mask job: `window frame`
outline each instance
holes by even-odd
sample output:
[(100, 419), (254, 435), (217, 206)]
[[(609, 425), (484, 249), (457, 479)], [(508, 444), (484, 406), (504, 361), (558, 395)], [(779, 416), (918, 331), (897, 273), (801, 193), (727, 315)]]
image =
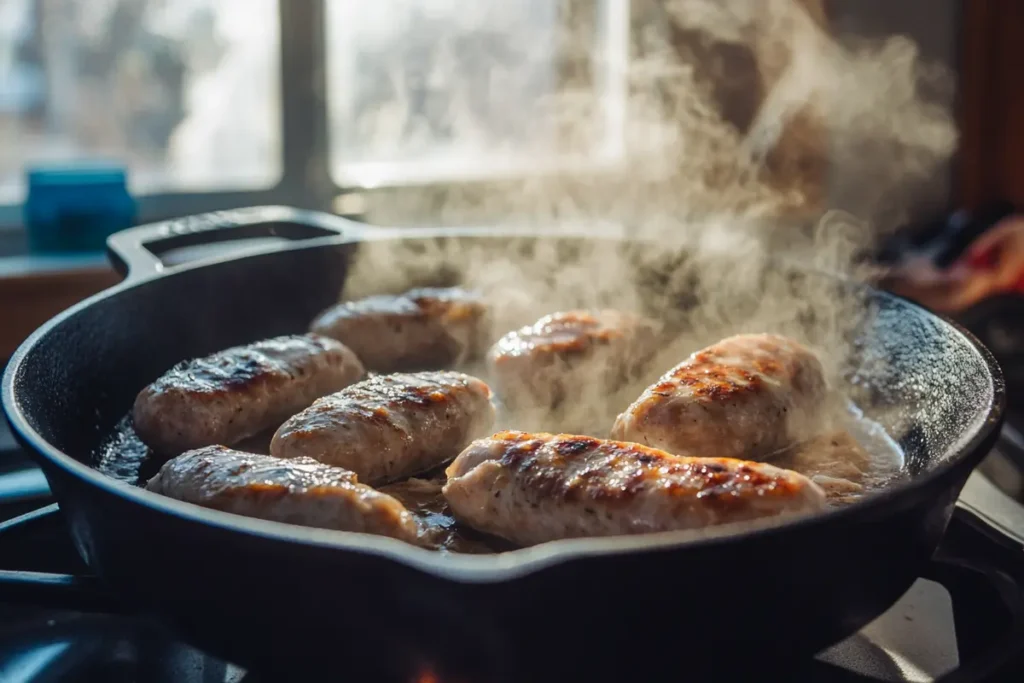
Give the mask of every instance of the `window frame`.
[[(317, 63), (323, 58), (325, 39), (323, 27), (324, 0), (279, 0), (280, 43), (279, 48), (281, 124), (281, 177), (272, 187), (252, 190), (222, 190), (206, 192), (169, 192), (135, 195), (139, 223), (149, 223), (183, 215), (182, 207), (190, 214), (252, 205), (290, 203), (311, 209), (329, 210), (334, 198), (344, 190), (333, 185), (328, 172), (328, 159), (325, 147), (327, 127), (323, 74)], [(21, 204), (0, 204), (0, 254), (24, 251), (24, 230)]]
[[(326, 0), (279, 0), (280, 43), (279, 48), (281, 125), (281, 176), (276, 184), (266, 189), (199, 192), (170, 192), (136, 195), (137, 222), (143, 224), (195, 213), (263, 204), (289, 204), (308, 209), (349, 214), (343, 200), (346, 195), (371, 195), (378, 191), (418, 192), (443, 190), (452, 187), (499, 188), (526, 175), (526, 169), (514, 168), (507, 173), (488, 174), (472, 177), (405, 179), (368, 186), (337, 184), (331, 171), (326, 64)], [(25, 243), (20, 204), (0, 206), (0, 254), (24, 252)], [(359, 207), (355, 214), (361, 213), (366, 201), (356, 201), (348, 205)], [(556, 177), (570, 169), (551, 169), (547, 172)], [(627, 3), (612, 0), (613, 5)]]

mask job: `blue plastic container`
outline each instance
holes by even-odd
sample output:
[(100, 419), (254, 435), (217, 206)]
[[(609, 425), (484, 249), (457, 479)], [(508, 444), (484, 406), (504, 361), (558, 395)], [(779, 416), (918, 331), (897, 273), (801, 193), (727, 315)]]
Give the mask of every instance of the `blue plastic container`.
[(132, 226), (136, 218), (136, 205), (127, 188), (125, 169), (120, 167), (105, 165), (35, 168), (26, 171), (28, 190), (23, 212), (30, 251), (36, 253), (103, 252), (107, 235)]

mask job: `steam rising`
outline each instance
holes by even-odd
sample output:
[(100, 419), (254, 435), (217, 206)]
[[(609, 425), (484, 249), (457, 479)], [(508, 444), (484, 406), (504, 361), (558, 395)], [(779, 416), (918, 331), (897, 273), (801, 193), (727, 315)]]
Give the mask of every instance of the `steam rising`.
[[(696, 349), (733, 333), (769, 331), (792, 335), (818, 350), (836, 382), (850, 354), (850, 338), (865, 310), (855, 293), (816, 277), (792, 277), (775, 259), (862, 280), (872, 275), (859, 261), (874, 240), (901, 219), (905, 202), (952, 153), (957, 135), (948, 111), (924, 98), (924, 87), (940, 87), (949, 76), (921, 63), (914, 44), (901, 36), (877, 43), (835, 39), (823, 26), (819, 3), (793, 0), (637, 0), (631, 4), (628, 59), (617, 61), (594, 45), (599, 22), (578, 3), (562, 3), (564, 30), (558, 41), (568, 75), (556, 93), (536, 103), (502, 99), (518, 88), (486, 88), (486, 111), (525, 111), (539, 130), (553, 131), (543, 149), (530, 149), (539, 170), (527, 178), (486, 187), (461, 185), (445, 190), (424, 189), (413, 201), (384, 194), (369, 218), (375, 223), (500, 225), (557, 236), (582, 227), (599, 227), (609, 239), (583, 242), (532, 239), (386, 242), (361, 247), (346, 298), (445, 279), (480, 289), (494, 308), (492, 338), (556, 310), (599, 306), (641, 311), (666, 322), (675, 333), (656, 364), (657, 375)], [(474, 3), (464, 25), (431, 48), (451, 55), (449, 73), (429, 75), (452, 96), (448, 128), (467, 145), (485, 139), (483, 122), (465, 100), (480, 88), (463, 67), (490, 68), (490, 84), (510, 84), (529, 70), (536, 49), (529, 41), (467, 40), (509, 3)], [(750, 117), (723, 105), (743, 54), (751, 56), (749, 80)], [(622, 398), (581, 386), (580, 401), (595, 415), (621, 409)], [(573, 161), (571, 172), (552, 172), (545, 160), (550, 152)], [(610, 100), (617, 84), (624, 84), (621, 112)], [(511, 151), (499, 141), (485, 150), (492, 155)], [(716, 71), (713, 54), (733, 56)], [(637, 249), (617, 240), (624, 236), (643, 243)], [(836, 187), (835, 170), (853, 182)], [(374, 136), (391, 128), (369, 124)]]

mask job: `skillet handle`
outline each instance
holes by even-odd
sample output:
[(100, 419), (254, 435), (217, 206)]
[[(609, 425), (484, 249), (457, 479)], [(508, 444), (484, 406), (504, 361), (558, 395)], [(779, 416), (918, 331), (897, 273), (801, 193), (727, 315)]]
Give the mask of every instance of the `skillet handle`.
[(115, 233), (107, 238), (107, 254), (116, 270), (127, 279), (136, 279), (162, 272), (169, 268), (161, 259), (161, 255), (176, 249), (240, 240), (271, 238), (298, 240), (341, 236), (358, 238), (367, 227), (361, 224), (329, 213), (303, 210), (284, 206), (260, 206), (206, 213), (132, 228)]
[[(120, 613), (126, 610), (113, 595), (109, 593), (97, 577), (83, 573), (38, 571), (26, 569), (6, 569), (0, 569), (0, 604), (20, 604), (63, 610)], [(60, 565), (62, 569), (82, 563), (70, 547), (63, 553), (53, 547), (58, 544), (48, 543), (56, 526), (64, 534), (64, 522), (57, 504), (52, 504), (0, 523), (0, 557), (6, 564), (12, 560), (23, 564)], [(49, 557), (25, 557), (35, 553)]]

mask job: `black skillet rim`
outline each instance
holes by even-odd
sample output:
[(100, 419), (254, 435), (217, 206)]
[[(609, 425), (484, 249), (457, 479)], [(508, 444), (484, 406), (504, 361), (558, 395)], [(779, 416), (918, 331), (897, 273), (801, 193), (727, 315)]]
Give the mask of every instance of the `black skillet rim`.
[[(52, 446), (28, 424), (18, 397), (16, 382), (22, 364), (42, 338), (79, 312), (96, 303), (152, 281), (237, 260), (265, 257), (280, 251), (326, 248), (369, 241), (423, 237), (495, 236), (500, 237), (532, 236), (529, 232), (504, 233), (499, 229), (373, 229), (372, 233), (308, 239), (294, 245), (250, 251), (178, 266), (172, 272), (157, 272), (141, 278), (130, 278), (73, 306), (44, 323), (22, 343), (11, 358), (2, 379), (2, 406), (15, 434), (50, 464), (83, 484), (189, 523), (212, 525), (226, 531), (261, 537), (274, 542), (293, 543), (374, 555), (443, 579), (468, 583), (495, 583), (515, 579), (563, 562), (593, 556), (706, 547), (841, 522), (849, 517), (866, 514), (882, 515), (905, 504), (905, 497), (933, 488), (949, 488), (962, 468), (974, 469), (994, 443), (1006, 409), (1004, 374), (993, 355), (974, 335), (953, 320), (930, 311), (908, 299), (864, 285), (858, 285), (873, 295), (901, 301), (950, 326), (980, 355), (991, 376), (994, 397), (975, 434), (950, 457), (926, 473), (897, 483), (870, 497), (847, 506), (779, 523), (770, 520), (764, 525), (737, 531), (725, 524), (708, 536), (696, 537), (689, 530), (599, 539), (566, 539), (493, 555), (470, 555), (439, 552), (413, 546), (398, 540), (356, 533), (310, 528), (235, 515), (178, 501), (114, 479)], [(569, 236), (602, 238), (602, 234), (583, 231)], [(644, 241), (627, 237), (623, 241)]]

